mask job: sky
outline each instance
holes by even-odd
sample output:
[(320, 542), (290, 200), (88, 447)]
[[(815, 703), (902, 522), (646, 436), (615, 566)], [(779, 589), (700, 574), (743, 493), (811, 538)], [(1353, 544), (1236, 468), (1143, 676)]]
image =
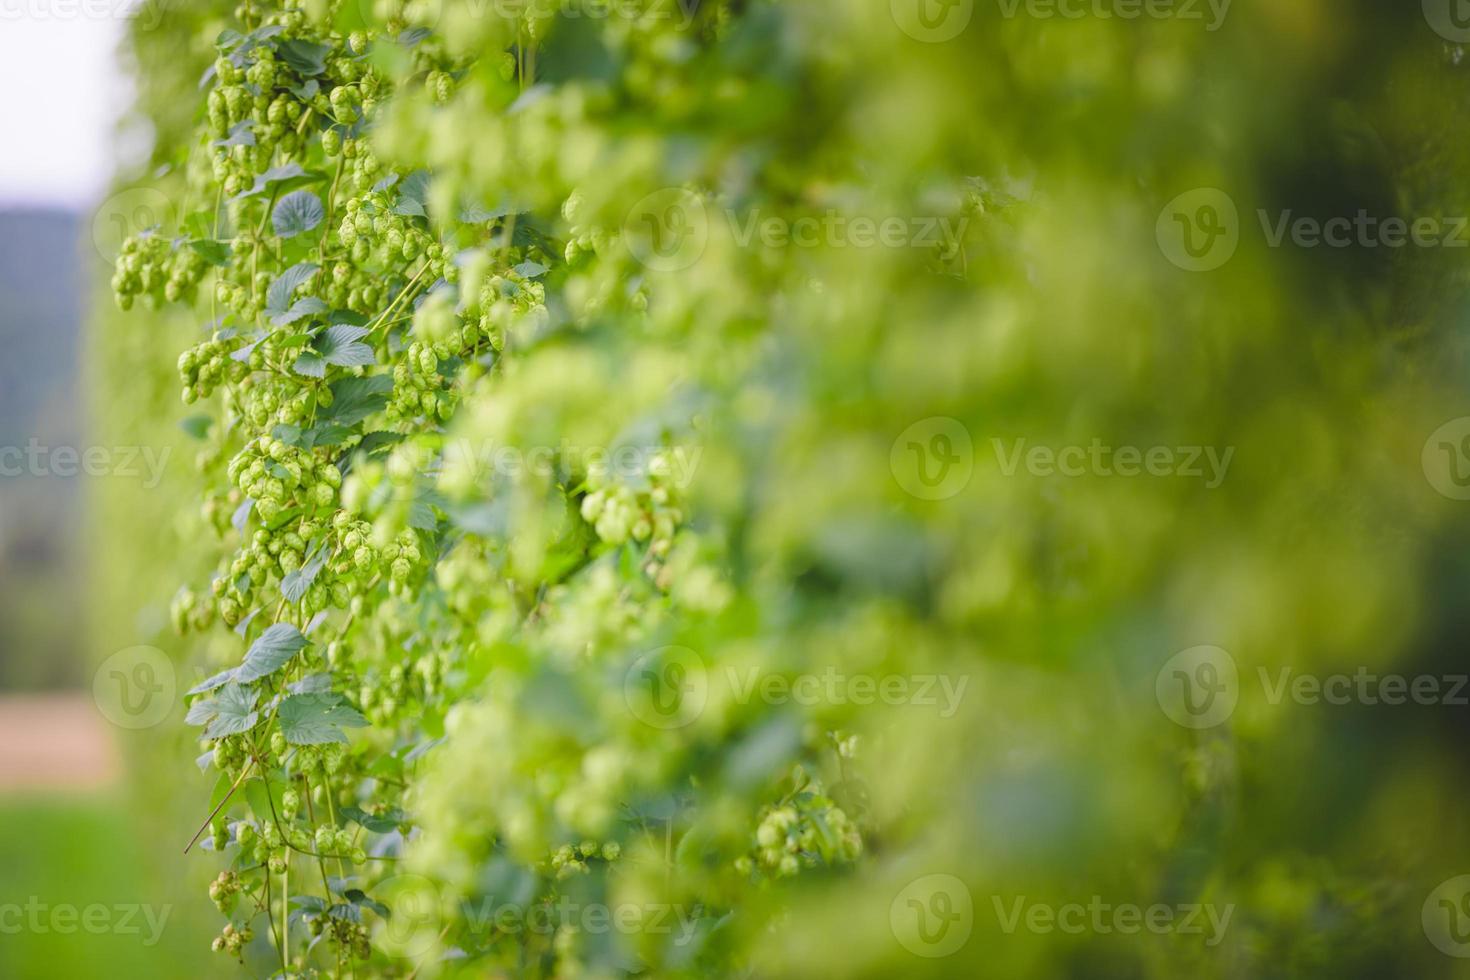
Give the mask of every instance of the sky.
[(125, 25), (123, 0), (0, 0), (0, 207), (53, 205), (82, 210), (98, 202), (115, 166), (114, 124), (127, 104), (130, 84), (114, 52)]

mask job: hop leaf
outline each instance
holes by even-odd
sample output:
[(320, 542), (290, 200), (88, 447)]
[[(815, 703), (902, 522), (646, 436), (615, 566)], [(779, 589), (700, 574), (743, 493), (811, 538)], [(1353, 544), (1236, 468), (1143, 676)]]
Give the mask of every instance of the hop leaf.
[(306, 646), (308, 641), (295, 626), (287, 623), (277, 623), (267, 629), (250, 648), (243, 663), (236, 671), (235, 680), (241, 683), (248, 683), (269, 675), (287, 663), (294, 654)]
[(341, 729), (345, 727), (359, 728), (368, 726), (367, 720), (338, 694), (312, 693), (290, 695), (281, 702), (278, 718), (287, 742), (296, 745), (309, 745), (348, 742)]
[(310, 191), (298, 190), (286, 195), (278, 201), (272, 215), (272, 223), (276, 234), (280, 237), (289, 239), (318, 227), (325, 218), (325, 209), (319, 197)]

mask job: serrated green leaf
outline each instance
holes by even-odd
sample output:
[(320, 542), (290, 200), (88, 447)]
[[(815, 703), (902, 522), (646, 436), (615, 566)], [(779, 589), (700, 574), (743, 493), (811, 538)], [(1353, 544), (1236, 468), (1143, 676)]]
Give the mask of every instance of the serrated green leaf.
[(220, 241), (209, 239), (196, 239), (189, 242), (190, 247), (210, 264), (217, 267), (224, 266), (228, 263), (233, 249), (229, 242)]
[(361, 908), (357, 905), (345, 903), (337, 903), (330, 907), (327, 914), (329, 918), (361, 924), (363, 920)]
[(272, 437), (292, 445), (299, 445), (302, 433), (301, 427), (287, 424), (277, 424), (272, 429)]
[(244, 732), (255, 726), (259, 718), (258, 712), (254, 710), (259, 693), (251, 688), (244, 687), (237, 683), (232, 682), (225, 685), (216, 696), (208, 700), (213, 717), (204, 733), (206, 738), (215, 739)]
[(236, 680), (241, 683), (248, 683), (271, 674), (289, 661), (293, 655), (307, 645), (308, 641), (295, 626), (288, 623), (276, 623), (268, 628), (255, 642), (248, 651), (244, 661), (236, 673)]
[(302, 75), (307, 76), (320, 75), (325, 69), (325, 57), (332, 50), (329, 45), (298, 39), (288, 39), (278, 42), (276, 47), (282, 61)]
[(225, 138), (213, 141), (211, 145), (215, 147), (231, 147), (239, 145), (250, 146), (255, 146), (257, 141), (253, 131), (254, 119), (244, 119), (231, 128)]
[(328, 550), (323, 544), (318, 546), (301, 567), (287, 574), (281, 583), (281, 592), (288, 602), (293, 603), (299, 602), (319, 574), (329, 557)]
[(340, 425), (330, 424), (323, 426), (317, 426), (303, 433), (302, 444), (304, 448), (323, 447), (337, 445), (343, 442), (353, 434), (352, 430)]
[(284, 314), (290, 307), (294, 291), (310, 279), (320, 268), (314, 263), (302, 262), (288, 269), (275, 279), (268, 288), (266, 312), (275, 315)]
[(346, 743), (347, 739), (341, 729), (345, 727), (368, 727), (367, 720), (338, 694), (291, 694), (281, 702), (277, 717), (287, 741), (295, 745)]
[(247, 363), (256, 348), (265, 338), (257, 336), (255, 340), (230, 354), (231, 359), (243, 363)]
[(300, 375), (318, 378), (325, 378), (326, 363), (320, 355), (310, 352), (305, 352), (296, 359), (293, 365), (293, 371)]
[(366, 366), (376, 363), (373, 347), (358, 340), (369, 332), (365, 327), (342, 324), (331, 326), (318, 337), (314, 346), (327, 363), (340, 366)]
[(382, 834), (396, 830), (400, 824), (406, 822), (407, 816), (400, 808), (390, 808), (381, 814), (371, 814), (356, 806), (347, 806), (338, 810), (342, 816), (357, 823), (370, 832)]
[(371, 457), (375, 454), (402, 441), (406, 437), (401, 433), (380, 430), (367, 433), (355, 448), (356, 452), (361, 452)]
[(231, 679), (234, 673), (234, 668), (230, 668), (214, 675), (187, 691), (185, 697), (209, 692), (221, 686)]
[(354, 905), (366, 907), (385, 919), (389, 917), (390, 913), (388, 907), (374, 900), (360, 889), (353, 888), (346, 891), (343, 896)]
[(386, 406), (393, 384), (391, 377), (384, 374), (360, 378), (356, 377), (344, 378), (332, 384), (331, 388), (334, 397), (332, 405), (318, 413), (318, 423), (352, 427)]
[(305, 296), (296, 300), (289, 309), (272, 317), (272, 323), (277, 326), (285, 326), (305, 317), (325, 312), (328, 308), (327, 304), (317, 297), (311, 296)]
[(275, 232), (279, 237), (289, 239), (318, 227), (325, 218), (325, 209), (319, 197), (310, 191), (304, 190), (297, 190), (283, 196), (277, 203), (272, 214), (272, 222)]
[(331, 693), (333, 678), (331, 672), (318, 672), (306, 676), (300, 680), (292, 683), (287, 688), (288, 692), (295, 694), (322, 693)]
[(411, 173), (399, 184), (399, 199), (393, 209), (394, 213), (405, 216), (426, 216), (430, 177), (427, 171), (419, 170)]
[(273, 168), (258, 176), (254, 184), (251, 188), (236, 195), (232, 200), (239, 200), (270, 192), (282, 193), (326, 179), (326, 174), (318, 171), (307, 171), (300, 164), (293, 162)]
[(255, 815), (264, 820), (273, 819), (273, 814), (279, 814), (282, 809), (283, 780), (273, 780), (269, 782), (260, 778), (250, 778), (242, 785), (242, 794)]

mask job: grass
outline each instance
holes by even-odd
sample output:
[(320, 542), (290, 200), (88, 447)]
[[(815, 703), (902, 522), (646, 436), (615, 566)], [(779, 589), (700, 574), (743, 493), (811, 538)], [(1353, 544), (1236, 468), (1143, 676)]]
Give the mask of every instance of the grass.
[[(228, 975), (233, 965), (208, 950), (212, 924), (200, 914), (199, 890), (177, 877), (177, 862), (155, 861), (122, 802), (109, 796), (0, 799), (0, 978), (23, 980), (71, 976), (156, 979)], [(202, 912), (213, 912), (206, 901)]]

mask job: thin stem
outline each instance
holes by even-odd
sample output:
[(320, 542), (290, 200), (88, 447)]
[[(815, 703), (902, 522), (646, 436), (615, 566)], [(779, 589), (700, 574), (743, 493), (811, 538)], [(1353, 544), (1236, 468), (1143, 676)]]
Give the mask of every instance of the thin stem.
[(225, 795), (196, 832), (184, 850), (186, 855), (214, 818), (229, 801), (235, 791), (240, 785), (248, 774), (252, 766), (256, 764), (256, 759), (252, 757)]

